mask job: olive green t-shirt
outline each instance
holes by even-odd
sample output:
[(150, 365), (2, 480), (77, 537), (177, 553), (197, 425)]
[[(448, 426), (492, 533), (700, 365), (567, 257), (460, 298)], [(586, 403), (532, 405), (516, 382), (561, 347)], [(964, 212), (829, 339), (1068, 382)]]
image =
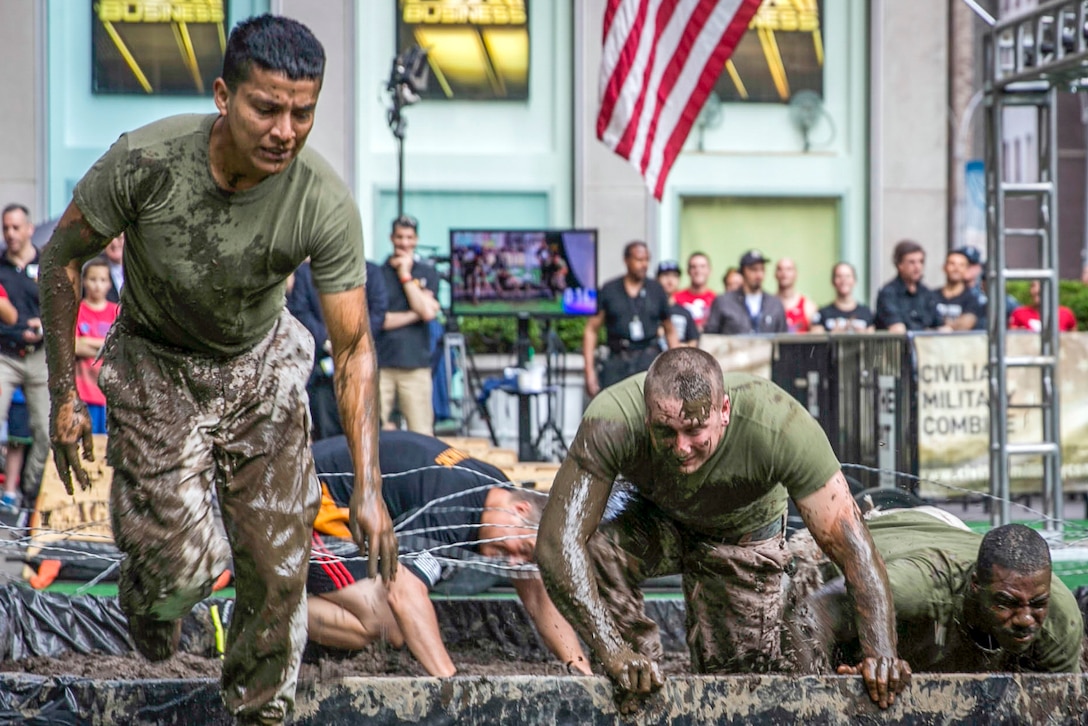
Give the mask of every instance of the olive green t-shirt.
[(724, 389), (731, 402), (730, 419), (717, 449), (700, 469), (685, 476), (667, 464), (665, 456), (655, 454), (647, 428), (643, 388), (645, 373), (631, 377), (599, 393), (588, 407), (570, 452), (580, 466), (594, 475), (612, 481), (621, 476), (635, 486), (639, 494), (669, 514), (677, 522), (694, 531), (725, 538), (738, 537), (774, 521), (785, 513), (787, 496), (799, 499), (815, 492), (840, 471), (840, 465), (821, 427), (792, 396), (770, 381), (746, 374), (731, 373), (723, 375)]
[(210, 133), (217, 114), (173, 116), (122, 135), (75, 186), (74, 202), (90, 225), (109, 239), (125, 231), (125, 274), (120, 319), (151, 340), (202, 354), (225, 356), (248, 350), (265, 336), (281, 313), (285, 303), (286, 279), (308, 255), (317, 290), (335, 294), (365, 284), (365, 259), (360, 215), (346, 185), (316, 153), (304, 148), (285, 171), (268, 177), (251, 189), (230, 194), (217, 186), (208, 165)]
[(899, 635), (899, 654), (917, 671), (962, 672), (1002, 671), (1053, 672), (1080, 672), (1080, 655), (1084, 634), (1082, 617), (1075, 598), (1057, 576), (1052, 577), (1049, 613), (1036, 640), (1025, 654), (1018, 656), (996, 649), (983, 649), (962, 628), (964, 603), (983, 536), (954, 527), (927, 514), (903, 510), (874, 517), (867, 521), (874, 542), (886, 565), (892, 592)]

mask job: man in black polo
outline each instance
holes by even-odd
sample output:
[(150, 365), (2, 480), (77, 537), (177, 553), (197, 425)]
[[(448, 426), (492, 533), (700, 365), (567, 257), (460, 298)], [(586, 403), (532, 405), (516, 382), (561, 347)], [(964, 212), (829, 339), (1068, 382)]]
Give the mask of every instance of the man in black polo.
[[(668, 297), (661, 285), (648, 277), (650, 254), (645, 242), (636, 240), (628, 243), (624, 249), (624, 260), (627, 270), (625, 275), (612, 279), (603, 285), (598, 294), (598, 313), (587, 320), (584, 333), (583, 350), (587, 392), (591, 397), (601, 390), (629, 376), (646, 370), (660, 350), (656, 333), (659, 326), (663, 329), (668, 347), (675, 348), (679, 344), (670, 318)], [(603, 363), (598, 376), (595, 355), (602, 325), (605, 329), (609, 356)]]
[[(29, 497), (36, 494), (50, 446), (48, 437), (49, 401), (45, 353), (42, 344), (43, 336), (38, 286), (39, 252), (30, 241), (35, 227), (30, 221), (28, 208), (20, 204), (10, 204), (2, 210), (3, 235), (7, 248), (0, 260), (0, 282), (18, 312), (18, 320), (12, 325), (0, 325), (0, 421), (6, 422), (13, 392), (16, 387), (22, 387), (26, 398), (33, 442), (28, 455), (22, 483), (23, 492)], [(10, 508), (15, 504), (16, 492), (8, 491), (0, 504)]]
[(924, 273), (925, 253), (921, 245), (911, 240), (902, 240), (896, 246), (892, 256), (897, 269), (897, 277), (881, 288), (878, 294), (876, 308), (876, 329), (896, 333), (904, 333), (909, 331), (936, 330), (946, 331), (950, 330), (943, 322), (938, 311), (938, 300), (936, 294), (921, 282)]
[(388, 302), (382, 333), (377, 342), (382, 427), (391, 428), (390, 419), (395, 403), (405, 419), (408, 430), (427, 435), (433, 434), (434, 416), (432, 397), (431, 351), (429, 325), (441, 309), (437, 300), (438, 276), (434, 267), (415, 258), (418, 224), (414, 217), (403, 215), (393, 221), (391, 238), (394, 252), (382, 267)]

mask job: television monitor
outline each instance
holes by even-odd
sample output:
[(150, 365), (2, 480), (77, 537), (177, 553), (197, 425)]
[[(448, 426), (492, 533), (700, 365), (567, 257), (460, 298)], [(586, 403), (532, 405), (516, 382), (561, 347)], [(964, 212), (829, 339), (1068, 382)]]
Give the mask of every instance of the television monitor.
[(597, 311), (597, 230), (570, 229), (566, 230), (450, 230), (452, 314), (457, 315), (522, 315), (550, 317), (595, 315)]

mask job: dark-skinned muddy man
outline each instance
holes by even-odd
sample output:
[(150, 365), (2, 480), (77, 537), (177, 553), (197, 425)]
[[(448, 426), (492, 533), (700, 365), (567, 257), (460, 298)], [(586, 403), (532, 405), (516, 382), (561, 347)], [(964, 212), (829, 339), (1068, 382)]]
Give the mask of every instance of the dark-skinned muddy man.
[(79, 461), (79, 445), (91, 456), (91, 422), (74, 386), (73, 341), (80, 267), (123, 231), (125, 279), (118, 322), (105, 345), (102, 384), (108, 407), (108, 459), (114, 470), (110, 509), (117, 543), (127, 556), (120, 575), (120, 597), (136, 645), (148, 659), (166, 658), (176, 650), (179, 617), (206, 595), (226, 565), (228, 552), (212, 523), (218, 499), (235, 567), (237, 604), (223, 668), (222, 691), (227, 708), (241, 721), (282, 723), (291, 707), (306, 632), (305, 579), (319, 491), (309, 448), (309, 416), (304, 388), (314, 358), (311, 336), (284, 311), (285, 280), (308, 256), (335, 358), (335, 388), (358, 484), (350, 501), (350, 528), (361, 550), (370, 552), (370, 577), (392, 578), (396, 567), (396, 540), (382, 497), (377, 451), (378, 411), (374, 348), (364, 291), (365, 266), (361, 219), (348, 189), (320, 157), (303, 146), (312, 127), (325, 66), (324, 48), (306, 27), (290, 19), (265, 15), (241, 22), (229, 35), (222, 73), (212, 88), (217, 113), (171, 117), (123, 135), (81, 180), (42, 258), (44, 318), (47, 335), (53, 449), (59, 474), (71, 492), (71, 474), (85, 487), (90, 483)]
[[(690, 347), (662, 352), (646, 374), (633, 376), (601, 392), (588, 406), (568, 456), (557, 474), (538, 533), (537, 561), (551, 597), (593, 652), (617, 687), (622, 711), (631, 711), (664, 683), (658, 664), (661, 648), (657, 625), (645, 615), (639, 583), (647, 578), (681, 573), (692, 668), (698, 673), (764, 672), (785, 669), (780, 632), (784, 607), (783, 576), (791, 559), (783, 529), (788, 496), (794, 500), (815, 541), (842, 572), (855, 602), (860, 655), (848, 668), (862, 677), (872, 700), (885, 709), (910, 681), (910, 667), (898, 657), (893, 607), (886, 571), (823, 430), (799, 403), (772, 382), (744, 374), (724, 374), (712, 355)], [(628, 481), (632, 494), (617, 514), (601, 521), (616, 479)]]

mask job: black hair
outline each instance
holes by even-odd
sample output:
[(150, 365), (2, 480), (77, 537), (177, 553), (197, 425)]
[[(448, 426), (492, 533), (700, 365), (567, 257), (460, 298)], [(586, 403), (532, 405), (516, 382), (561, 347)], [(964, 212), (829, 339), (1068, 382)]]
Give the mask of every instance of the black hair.
[(924, 253), (924, 248), (918, 243), (912, 240), (906, 239), (896, 244), (893, 253), (893, 260), (895, 265), (899, 264), (905, 256), (918, 252)]
[(108, 271), (110, 267), (109, 259), (102, 255), (98, 255), (89, 260), (82, 266), (81, 273), (81, 279), (85, 279), (88, 270), (93, 267), (105, 267)]
[(720, 365), (714, 356), (698, 348), (680, 347), (663, 352), (654, 359), (647, 373), (644, 383), (644, 398), (648, 411), (652, 401), (661, 398), (678, 399), (684, 401), (709, 400), (713, 406), (721, 406), (724, 394), (723, 374)]
[(644, 241), (638, 240), (634, 240), (627, 243), (624, 248), (624, 260), (630, 258), (635, 248), (640, 247), (646, 248), (648, 251), (648, 246)]
[(293, 19), (269, 14), (265, 14), (244, 20), (233, 29), (228, 40), (223, 62), (222, 77), (228, 88), (233, 92), (242, 83), (248, 80), (254, 65), (264, 70), (283, 74), (290, 80), (313, 80), (322, 81), (325, 67), (325, 53), (322, 45), (306, 26)]
[(1019, 574), (1028, 574), (1051, 568), (1051, 558), (1048, 545), (1038, 532), (1021, 524), (1007, 524), (991, 530), (985, 535), (979, 549), (976, 571), (979, 583), (985, 586), (993, 581), (993, 567), (998, 566)]
[(14, 211), (21, 211), (26, 217), (28, 221), (30, 218), (30, 214), (29, 210), (25, 205), (18, 203), (11, 203), (5, 206), (0, 214), (0, 218)]
[(409, 215), (402, 214), (393, 220), (392, 225), (391, 233), (395, 234), (398, 228), (409, 228), (415, 231), (418, 231), (418, 221), (416, 218)]

